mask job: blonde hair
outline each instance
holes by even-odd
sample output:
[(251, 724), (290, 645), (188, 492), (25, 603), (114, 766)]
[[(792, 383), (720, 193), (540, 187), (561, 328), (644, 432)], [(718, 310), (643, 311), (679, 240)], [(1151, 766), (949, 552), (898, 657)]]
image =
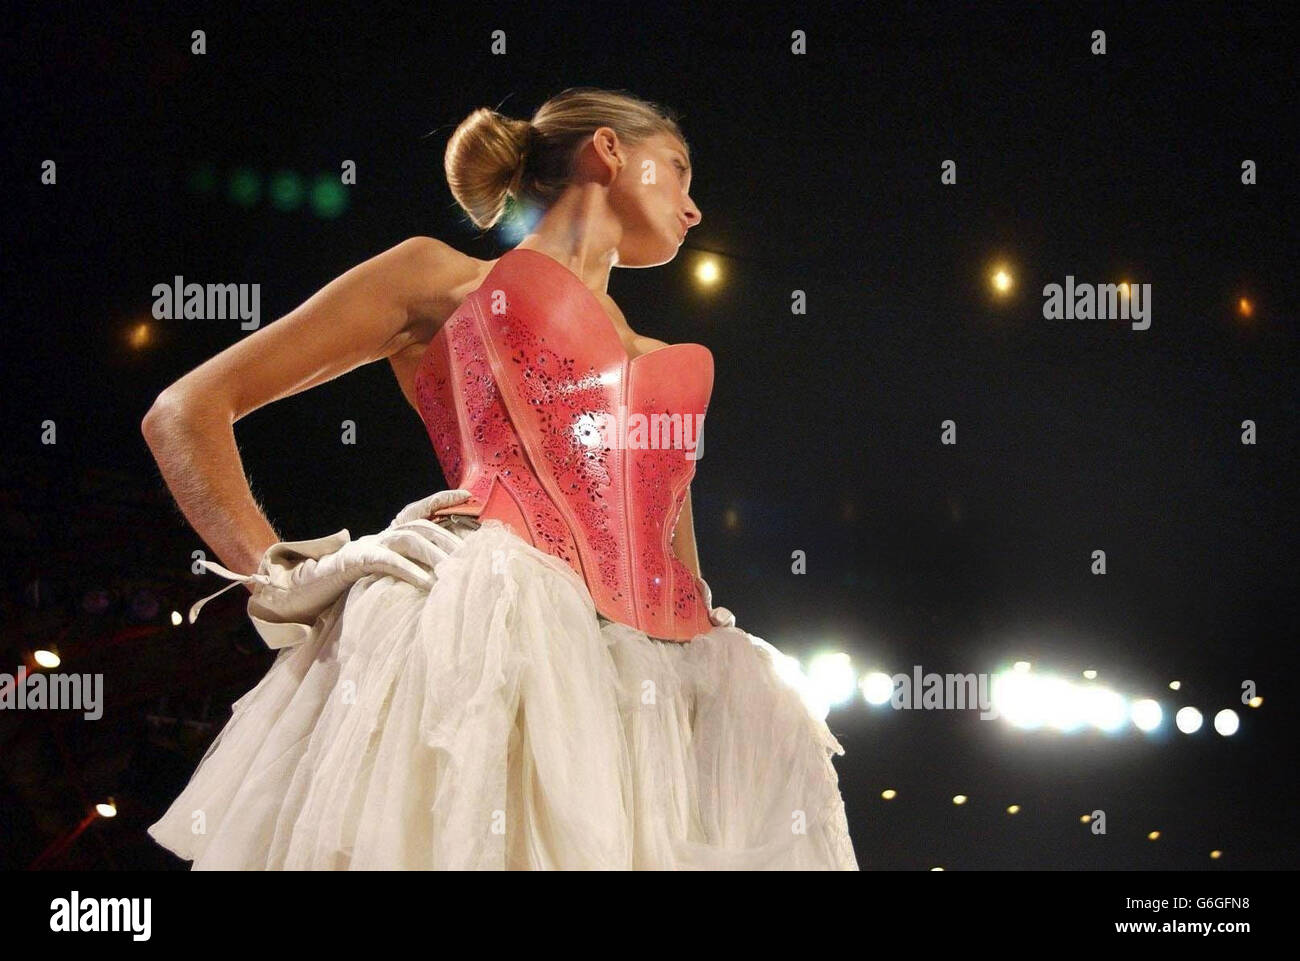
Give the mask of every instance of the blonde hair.
[(592, 87), (571, 87), (551, 98), (538, 109), (530, 121), (507, 117), (488, 107), (476, 109), (454, 131), (445, 150), (444, 165), (447, 181), (454, 198), (476, 226), (485, 231), (495, 225), (506, 212), (507, 197), (544, 212), (571, 182), (576, 148), (601, 126), (610, 126), (627, 146), (634, 146), (657, 134), (668, 133), (686, 143), (673, 112), (629, 93)]

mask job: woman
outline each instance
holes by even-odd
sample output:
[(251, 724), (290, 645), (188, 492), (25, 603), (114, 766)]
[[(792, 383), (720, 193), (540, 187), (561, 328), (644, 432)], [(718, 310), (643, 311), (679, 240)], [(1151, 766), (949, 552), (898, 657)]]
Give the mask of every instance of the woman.
[[(478, 227), (494, 226), (511, 197), (540, 215), (531, 234), (495, 262), (479, 262), (427, 237), (412, 238), (345, 273), (285, 317), (225, 350), (163, 391), (144, 421), (143, 432), (179, 505), (205, 542), (240, 575), (208, 561), (205, 566), (250, 588), (249, 615), (278, 658), (261, 682), (241, 698), (187, 786), (149, 834), (198, 869), (686, 869), (857, 868), (831, 756), (844, 751), (804, 698), (803, 677), (768, 643), (739, 629), (727, 609), (713, 607), (696, 555), (689, 496), (713, 374), (712, 354), (697, 343), (668, 345), (634, 332), (606, 291), (610, 269), (667, 263), (701, 214), (691, 198), (689, 148), (672, 116), (627, 94), (575, 87), (548, 101), (529, 122), (478, 109), (457, 128), (444, 164), (452, 193)], [(451, 487), (407, 506), (384, 531), (352, 541), (347, 530), (311, 541), (282, 542), (254, 502), (235, 447), (231, 425), (250, 411), (380, 358), (389, 358), (405, 395), (422, 417)]]

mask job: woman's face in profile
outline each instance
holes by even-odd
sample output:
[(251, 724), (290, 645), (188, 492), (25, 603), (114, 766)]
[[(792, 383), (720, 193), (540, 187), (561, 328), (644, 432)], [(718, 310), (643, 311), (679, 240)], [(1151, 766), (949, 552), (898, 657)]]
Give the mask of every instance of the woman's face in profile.
[(659, 134), (629, 148), (627, 161), (612, 184), (611, 203), (623, 226), (623, 236), (618, 247), (619, 265), (634, 267), (654, 266), (673, 260), (689, 228), (701, 222), (702, 214), (689, 195), (691, 180), (690, 158), (685, 145), (671, 134)]

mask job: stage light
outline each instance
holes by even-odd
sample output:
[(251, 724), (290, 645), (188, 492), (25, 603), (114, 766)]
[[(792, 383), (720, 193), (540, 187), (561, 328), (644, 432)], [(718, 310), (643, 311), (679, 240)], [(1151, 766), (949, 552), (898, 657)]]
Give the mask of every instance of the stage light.
[(295, 210), (302, 204), (306, 191), (301, 177), (297, 172), (290, 170), (280, 170), (273, 175), (270, 181), (269, 190), (272, 206), (279, 210), (288, 211)]
[(966, 795), (958, 794), (953, 797), (952, 803), (959, 806), (965, 804), (969, 798)]
[(1085, 814), (1080, 816), (1080, 823), (1089, 823), (1092, 819), (1091, 815)]
[(893, 680), (890, 675), (880, 672), (871, 672), (862, 677), (861, 688), (864, 698), (869, 704), (879, 706), (890, 702), (893, 691)]
[(1157, 830), (1152, 830), (1154, 831), (1149, 832), (1147, 836), (1148, 840), (1154, 841), (1159, 839), (1161, 833)]
[(1050, 726), (1055, 729), (1064, 733), (1069, 733), (1078, 729), (1085, 721), (1086, 706), (1079, 690), (1073, 685), (1059, 678), (1047, 678), (1041, 682), (1041, 691), (1039, 695)]
[(1018, 804), (1011, 804), (1007, 809), (1008, 814), (1014, 815), (1020, 812), (1021, 808)]
[(1015, 670), (996, 674), (992, 682), (992, 697), (993, 705), (998, 714), (1014, 726), (1027, 729), (1033, 729), (1045, 723), (1048, 706), (1043, 696), (1042, 686), (1039, 680), (1026, 672)]
[(1236, 712), (1231, 709), (1223, 709), (1216, 714), (1213, 722), (1215, 730), (1222, 736), (1230, 736), (1236, 733), (1239, 728), (1239, 718)]
[(1202, 715), (1196, 708), (1189, 706), (1180, 709), (1177, 713), (1175, 718), (1176, 726), (1182, 733), (1191, 734), (1199, 730), (1202, 725)]
[(1082, 693), (1082, 701), (1085, 715), (1089, 723), (1096, 728), (1109, 733), (1117, 731), (1124, 726), (1128, 718), (1128, 707), (1124, 698), (1115, 692), (1106, 688), (1097, 688), (1089, 686)]
[(1210, 858), (1215, 860), (1220, 859), (1222, 855), (1222, 851), (1216, 849), (1210, 852)]
[(855, 686), (855, 674), (848, 653), (822, 653), (813, 659), (807, 672), (809, 681), (813, 686), (819, 699), (832, 706), (841, 706), (852, 698)]
[(348, 200), (347, 192), (336, 174), (322, 173), (314, 178), (310, 192), (310, 205), (314, 213), (322, 219), (333, 219), (341, 215), (347, 206)]
[(131, 327), (127, 335), (128, 344), (132, 349), (141, 350), (149, 346), (153, 339), (153, 326), (146, 322), (138, 322)]
[(1028, 673), (1031, 669), (1032, 666), (1030, 662), (1021, 660), (1023, 661), (1018, 661), (1013, 664), (1013, 670), (1022, 673)]
[(1014, 285), (1014, 283), (1011, 273), (1004, 267), (998, 267), (993, 273), (991, 277), (991, 281), (993, 288), (997, 294), (1002, 295), (1008, 294)]
[(171, 622), (173, 626), (180, 626), (183, 622), (183, 617), (179, 611), (172, 610), (171, 615)]
[(260, 174), (249, 168), (239, 168), (231, 172), (227, 185), (227, 195), (228, 199), (239, 206), (249, 209), (256, 205), (261, 195), (261, 179)]
[(1169, 682), (1169, 689), (1176, 691), (1180, 690), (1181, 686), (1181, 682), (1177, 680)]
[(1251, 301), (1245, 297), (1241, 297), (1238, 302), (1238, 311), (1241, 317), (1248, 319), (1253, 316), (1254, 309)]
[(940, 866), (935, 866), (930, 869), (931, 872), (940, 872), (944, 871), (944, 868)]
[(697, 264), (695, 270), (695, 276), (698, 282), (705, 286), (712, 286), (717, 283), (720, 278), (720, 269), (717, 261), (712, 258), (702, 258)]
[(1154, 731), (1162, 722), (1162, 710), (1159, 704), (1151, 699), (1142, 699), (1133, 704), (1131, 710), (1131, 717), (1134, 724), (1138, 729), (1147, 732)]
[(50, 669), (58, 667), (61, 663), (61, 659), (57, 653), (51, 649), (37, 649), (33, 654), (33, 658), (38, 665), (43, 668)]
[(113, 798), (109, 798), (107, 802), (103, 802), (96, 804), (96, 812), (101, 816), (105, 818), (111, 818), (116, 816), (117, 812), (116, 806)]
[(897, 796), (897, 792), (893, 789), (887, 789), (882, 792), (881, 797), (886, 800), (892, 800)]
[(1086, 679), (1091, 680), (1095, 680), (1097, 676), (1097, 670), (1088, 669), (1083, 671), (1083, 675)]
[(1262, 706), (1263, 700), (1262, 696), (1254, 696), (1247, 704), (1252, 708), (1258, 708)]
[(515, 246), (532, 231), (540, 217), (540, 212), (511, 196), (507, 196), (504, 213), (497, 226), (502, 238), (507, 246)]

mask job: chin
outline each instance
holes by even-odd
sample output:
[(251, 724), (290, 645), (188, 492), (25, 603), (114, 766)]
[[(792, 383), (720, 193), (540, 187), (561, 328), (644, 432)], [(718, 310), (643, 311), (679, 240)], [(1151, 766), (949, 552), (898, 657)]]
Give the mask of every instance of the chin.
[(679, 247), (674, 237), (669, 243), (656, 246), (652, 248), (642, 248), (625, 258), (619, 257), (619, 266), (634, 268), (659, 266), (669, 263), (678, 255)]

